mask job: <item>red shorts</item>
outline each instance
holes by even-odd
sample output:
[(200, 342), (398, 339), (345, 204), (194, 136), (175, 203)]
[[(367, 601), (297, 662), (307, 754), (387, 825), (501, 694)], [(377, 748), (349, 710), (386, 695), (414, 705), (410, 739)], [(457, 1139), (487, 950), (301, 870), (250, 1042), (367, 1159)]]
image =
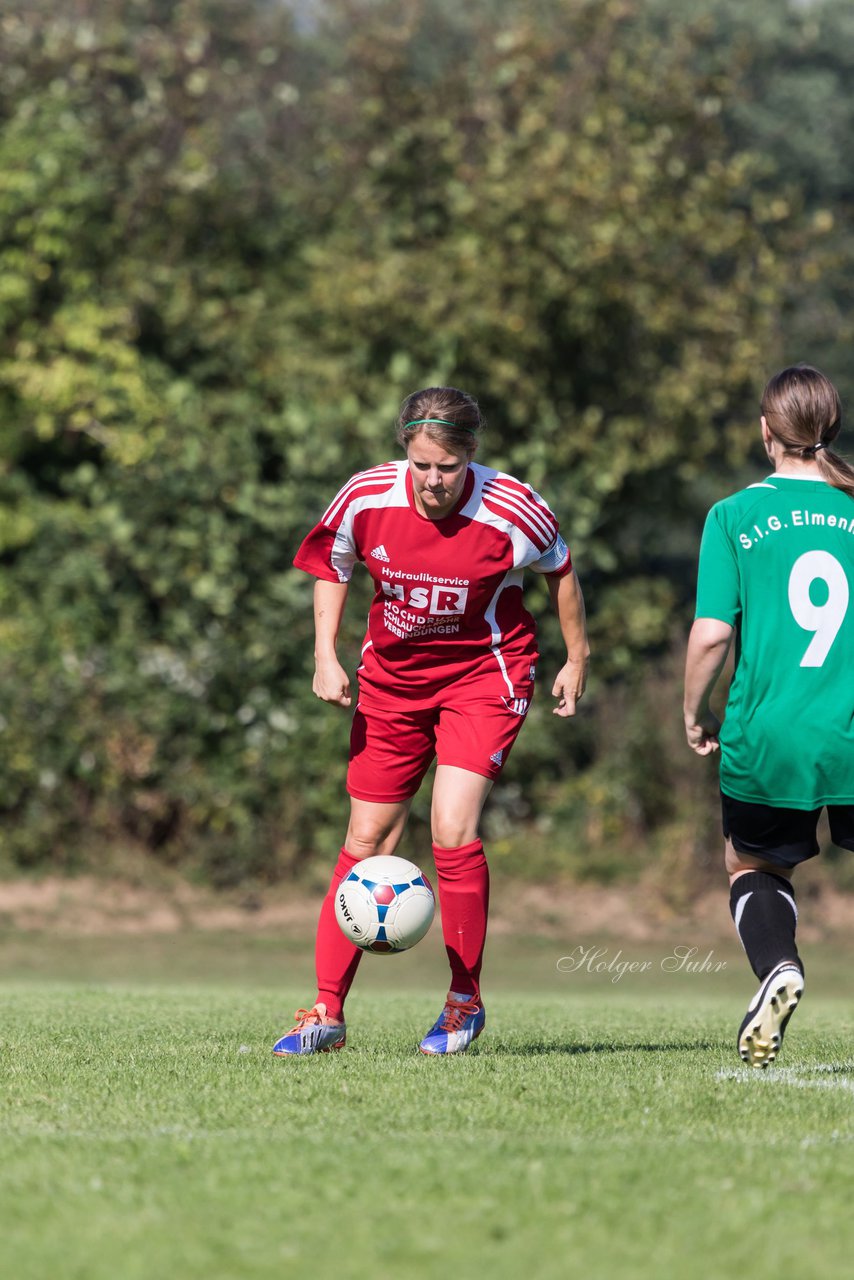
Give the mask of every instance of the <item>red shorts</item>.
[(515, 697), (510, 698), (508, 687), (498, 674), (452, 683), (431, 698), (409, 702), (362, 684), (351, 732), (347, 790), (353, 798), (380, 803), (394, 803), (414, 797), (434, 757), (439, 764), (459, 767), (494, 780), (499, 776), (526, 716), (533, 694), (533, 679), (514, 683)]

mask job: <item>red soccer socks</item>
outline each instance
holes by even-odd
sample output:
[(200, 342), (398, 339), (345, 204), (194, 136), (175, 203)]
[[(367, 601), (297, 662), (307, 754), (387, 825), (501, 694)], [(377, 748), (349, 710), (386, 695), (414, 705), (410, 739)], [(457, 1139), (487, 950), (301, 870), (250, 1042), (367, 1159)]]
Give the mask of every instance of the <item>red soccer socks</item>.
[(359, 861), (342, 848), (332, 878), (330, 886), (321, 908), (317, 931), (315, 956), (318, 987), (317, 1000), (326, 1003), (327, 1016), (343, 1021), (343, 1005), (354, 979), (362, 953), (360, 949), (347, 940), (338, 925), (335, 915), (335, 893), (341, 881)]
[(432, 845), (436, 869), (444, 939), (451, 970), (450, 989), (459, 995), (474, 995), (479, 1001), (479, 983), (486, 932), (489, 900), (489, 870), (480, 839), (465, 845), (450, 849)]

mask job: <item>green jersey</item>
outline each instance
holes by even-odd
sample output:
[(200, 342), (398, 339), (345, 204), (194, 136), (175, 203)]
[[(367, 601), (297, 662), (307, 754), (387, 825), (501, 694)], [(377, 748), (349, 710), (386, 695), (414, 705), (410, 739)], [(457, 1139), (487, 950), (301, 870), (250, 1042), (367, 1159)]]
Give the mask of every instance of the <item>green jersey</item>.
[(714, 505), (708, 516), (701, 544), (696, 616), (719, 619), (736, 628), (736, 664), (721, 732), (721, 790), (736, 799), (801, 810), (854, 802), (854, 499), (823, 481), (774, 475)]

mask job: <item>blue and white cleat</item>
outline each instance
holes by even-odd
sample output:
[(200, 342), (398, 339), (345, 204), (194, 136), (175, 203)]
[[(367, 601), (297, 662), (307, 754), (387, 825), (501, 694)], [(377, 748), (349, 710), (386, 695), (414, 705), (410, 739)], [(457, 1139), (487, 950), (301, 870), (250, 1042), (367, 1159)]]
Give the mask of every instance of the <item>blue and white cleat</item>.
[(300, 1009), (295, 1012), (295, 1026), (276, 1042), (272, 1051), (276, 1056), (306, 1055), (340, 1049), (344, 1047), (346, 1040), (346, 1024), (332, 1020), (327, 1014), (325, 1003), (319, 1002), (310, 1010)]
[(799, 1002), (804, 990), (804, 978), (800, 969), (791, 961), (783, 961), (762, 982), (747, 1012), (739, 1030), (738, 1049), (742, 1060), (753, 1068), (765, 1068), (773, 1062), (779, 1051), (787, 1024)]
[(444, 1055), (465, 1051), (483, 1030), (485, 1023), (485, 1010), (478, 997), (453, 992), (449, 992), (442, 1014), (419, 1045), (420, 1052), (430, 1055)]

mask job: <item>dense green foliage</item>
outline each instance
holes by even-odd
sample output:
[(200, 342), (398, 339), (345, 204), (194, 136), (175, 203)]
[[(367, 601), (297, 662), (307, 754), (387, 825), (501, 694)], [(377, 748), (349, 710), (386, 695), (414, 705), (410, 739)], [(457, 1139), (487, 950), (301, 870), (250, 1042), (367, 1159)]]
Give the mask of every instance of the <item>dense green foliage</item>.
[[(400, 399), (416, 387), (446, 380), (476, 393), (491, 423), (483, 457), (531, 480), (561, 514), (586, 589), (597, 673), (582, 721), (558, 727), (541, 697), (493, 806), (492, 839), (509, 858), (523, 826), (529, 845), (608, 875), (614, 849), (657, 837), (671, 859), (706, 842), (690, 811), (709, 812), (714, 777), (682, 752), (677, 671), (702, 514), (750, 457), (756, 397), (767, 373), (798, 336), (815, 331), (822, 352), (835, 352), (829, 322), (851, 289), (843, 224), (851, 194), (828, 149), (781, 146), (772, 126), (781, 100), (803, 132), (802, 103), (830, 102), (841, 137), (854, 102), (845, 74), (846, 7), (836, 3), (756, 21), (721, 1), (673, 19), (640, 0), (542, 0), (528, 9), (487, 0), (335, 0), (291, 7), (257, 0), (82, 0), (64, 13), (45, 0), (22, 7), (0, 0), (0, 832), (7, 865), (70, 864), (112, 845), (133, 844), (224, 882), (281, 877), (327, 856), (341, 836), (346, 720), (311, 699), (310, 584), (289, 567), (294, 547), (342, 480), (393, 453), (391, 425)], [(783, 86), (767, 69), (768, 48), (787, 54)], [(557, 662), (556, 631), (545, 627), (546, 670)], [(346, 644), (359, 640), (360, 600), (356, 592)]]

